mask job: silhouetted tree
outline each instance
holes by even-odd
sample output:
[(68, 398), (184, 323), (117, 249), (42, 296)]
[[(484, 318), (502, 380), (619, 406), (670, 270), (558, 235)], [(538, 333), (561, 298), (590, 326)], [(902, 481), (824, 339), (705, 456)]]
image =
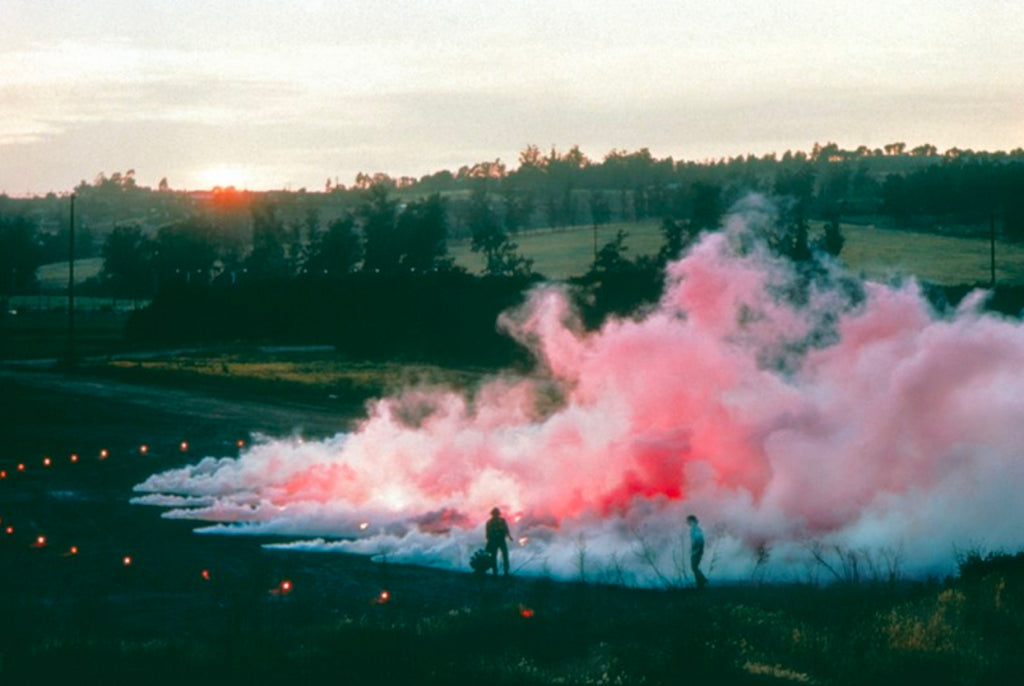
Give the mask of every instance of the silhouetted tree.
[(835, 213), (826, 224), (823, 236), (819, 246), (823, 251), (835, 257), (840, 254), (845, 243), (845, 239), (841, 231), (839, 214)]
[(888, 174), (885, 178), (881, 191), (883, 212), (887, 214), (900, 224), (906, 224), (911, 211), (911, 206), (907, 181), (903, 175), (897, 174)]
[(173, 283), (207, 283), (217, 256), (217, 250), (214, 237), (215, 231), (213, 227), (201, 218), (192, 219), (163, 227), (158, 231), (153, 254), (153, 262), (156, 280), (155, 290), (159, 290)]
[(504, 200), (505, 218), (505, 228), (510, 233), (516, 233), (527, 225), (535, 209), (535, 203), (533, 194), (530, 190), (523, 188), (517, 188), (507, 183), (503, 187), (502, 195)]
[(697, 232), (718, 229), (723, 215), (721, 199), (721, 189), (718, 185), (702, 182), (695, 182), (691, 188), (693, 199), (691, 218), (691, 225)]
[(311, 236), (303, 267), (307, 273), (318, 275), (339, 275), (351, 272), (362, 259), (363, 248), (360, 236), (356, 229), (354, 216), (346, 214), (329, 223), (326, 230), (318, 231)]
[(796, 222), (793, 226), (791, 244), (789, 255), (795, 262), (805, 262), (811, 259), (812, 255), (809, 240), (809, 234), (807, 222), (802, 216), (798, 215)]
[(698, 233), (695, 224), (669, 218), (663, 221), (661, 228), (664, 241), (657, 256), (657, 261), (662, 264), (679, 258), (685, 249), (689, 247), (697, 237)]
[(10, 296), (20, 291), (24, 292), (35, 285), (37, 269), (40, 263), (40, 254), (36, 234), (36, 226), (23, 217), (0, 217), (0, 292)]
[(609, 223), (611, 218), (611, 209), (605, 191), (593, 190), (590, 195), (590, 209), (592, 222), (595, 227)]
[(448, 265), (451, 261), (446, 261), (447, 251), (447, 214), (444, 199), (436, 193), (425, 198), (407, 205), (398, 218), (397, 229), (401, 266), (408, 270), (425, 271)]
[(623, 271), (633, 266), (629, 259), (624, 256), (629, 247), (624, 244), (628, 233), (621, 229), (616, 232), (615, 238), (603, 245), (598, 252), (591, 269), (591, 273), (603, 273)]
[(486, 261), (484, 273), (497, 276), (528, 275), (532, 267), (532, 261), (517, 253), (518, 246), (501, 227), (491, 207), (484, 186), (479, 186), (474, 192), (470, 202), (471, 250), (474, 252), (483, 253)]
[(154, 244), (138, 225), (117, 226), (107, 238), (102, 247), (103, 266), (100, 275), (100, 280), (109, 290), (112, 297), (137, 298), (150, 293), (152, 288), (152, 261)]
[(364, 201), (358, 208), (358, 216), (362, 224), (365, 254), (363, 269), (370, 271), (393, 272), (400, 268), (401, 248), (395, 229), (398, 203), (389, 197), (389, 190), (387, 184), (374, 184), (368, 188)]
[(289, 255), (293, 243), (291, 233), (277, 216), (275, 207), (270, 203), (256, 205), (252, 208), (253, 228), (253, 248), (244, 263), (248, 278), (257, 280), (285, 278), (294, 275), (294, 267)]

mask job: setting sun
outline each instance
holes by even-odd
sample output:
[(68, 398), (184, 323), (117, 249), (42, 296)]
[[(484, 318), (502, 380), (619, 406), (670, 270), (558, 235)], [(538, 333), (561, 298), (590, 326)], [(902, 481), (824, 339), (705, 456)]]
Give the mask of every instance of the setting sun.
[(247, 182), (247, 172), (243, 167), (239, 166), (220, 165), (208, 168), (199, 173), (200, 186), (204, 188), (224, 188), (233, 187), (237, 189), (243, 189)]

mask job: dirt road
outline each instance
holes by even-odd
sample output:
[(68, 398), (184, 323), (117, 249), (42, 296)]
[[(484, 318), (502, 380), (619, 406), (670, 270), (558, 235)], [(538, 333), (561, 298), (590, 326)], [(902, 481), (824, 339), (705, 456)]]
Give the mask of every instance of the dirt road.
[[(73, 374), (38, 371), (22, 371), (0, 368), (0, 430), (14, 432), (21, 423), (38, 424), (44, 436), (49, 430), (43, 427), (56, 425), (55, 419), (66, 419), (65, 414), (89, 413), (89, 406), (106, 406), (108, 416), (113, 409), (123, 412), (126, 417), (135, 414), (159, 416), (165, 420), (182, 424), (184, 428), (200, 425), (211, 427), (218, 424), (232, 427), (234, 433), (258, 432), (275, 436), (297, 433), (310, 437), (333, 435), (350, 427), (354, 418), (322, 407), (261, 399), (248, 400), (228, 399), (200, 392), (144, 386)], [(24, 405), (27, 399), (33, 411)]]

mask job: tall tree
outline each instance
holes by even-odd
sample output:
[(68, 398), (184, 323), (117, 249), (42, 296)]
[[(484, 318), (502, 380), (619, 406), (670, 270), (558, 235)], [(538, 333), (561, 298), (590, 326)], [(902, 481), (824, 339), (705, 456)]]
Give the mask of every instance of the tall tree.
[(609, 223), (611, 219), (611, 208), (606, 193), (600, 190), (593, 190), (590, 194), (590, 210), (592, 222), (595, 227)]
[(598, 252), (590, 271), (593, 274), (615, 272), (621, 272), (634, 266), (625, 255), (629, 248), (624, 244), (628, 233), (621, 229), (616, 232), (615, 238), (603, 245)]
[(716, 184), (701, 182), (694, 182), (691, 188), (693, 199), (691, 218), (692, 227), (698, 232), (715, 230), (719, 228), (723, 213), (721, 198), (721, 188)]
[(447, 250), (447, 214), (444, 200), (438, 192), (418, 201), (408, 204), (399, 216), (397, 227), (401, 266), (405, 269), (420, 271), (427, 271), (443, 265)]
[(501, 276), (530, 274), (532, 261), (519, 254), (517, 245), (501, 227), (489, 202), (485, 188), (481, 186), (474, 190), (470, 203), (471, 248), (473, 252), (483, 253), (486, 261), (484, 274)]
[(372, 184), (366, 192), (363, 202), (358, 209), (358, 216), (361, 222), (364, 236), (365, 259), (363, 265), (363, 270), (389, 272), (395, 271), (400, 267), (401, 250), (396, 231), (397, 202), (390, 198), (388, 184)]
[(253, 229), (253, 247), (245, 262), (247, 278), (256, 280), (285, 278), (294, 275), (294, 269), (290, 255), (293, 242), (291, 233), (277, 216), (275, 206), (268, 204), (257, 204), (252, 207)]
[(10, 296), (20, 291), (24, 292), (34, 286), (36, 281), (36, 272), (40, 263), (40, 255), (36, 234), (36, 226), (23, 217), (8, 218), (0, 216), (0, 293)]
[(138, 225), (117, 226), (108, 236), (102, 247), (103, 266), (100, 275), (101, 282), (108, 288), (113, 298), (137, 298), (152, 292), (152, 271), (153, 243)]
[(363, 248), (360, 236), (356, 229), (354, 217), (349, 213), (329, 222), (326, 230), (316, 232), (311, 236), (303, 266), (307, 273), (317, 275), (337, 275), (351, 272), (362, 259)]
[(819, 247), (825, 252), (837, 258), (844, 246), (845, 239), (841, 232), (839, 212), (835, 212), (829, 219), (825, 226), (824, 234), (820, 242)]
[(217, 254), (217, 250), (214, 237), (215, 231), (211, 224), (199, 218), (193, 218), (188, 220), (160, 228), (157, 234), (153, 262), (156, 278), (155, 291), (160, 289), (171, 283), (208, 283)]
[(668, 261), (678, 259), (686, 248), (690, 246), (696, 238), (698, 231), (696, 224), (670, 218), (666, 218), (663, 222), (661, 228), (664, 241), (657, 256), (657, 261), (663, 264)]

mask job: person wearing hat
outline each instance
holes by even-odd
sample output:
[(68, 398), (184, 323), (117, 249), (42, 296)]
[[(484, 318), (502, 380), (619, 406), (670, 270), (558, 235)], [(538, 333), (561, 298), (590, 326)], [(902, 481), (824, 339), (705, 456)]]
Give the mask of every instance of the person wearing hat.
[(506, 520), (502, 517), (499, 508), (495, 507), (491, 511), (491, 516), (485, 525), (486, 543), (486, 551), (492, 555), (493, 561), (493, 570), (496, 576), (498, 572), (497, 553), (501, 551), (504, 575), (509, 575), (509, 565), (507, 540), (513, 540)]

